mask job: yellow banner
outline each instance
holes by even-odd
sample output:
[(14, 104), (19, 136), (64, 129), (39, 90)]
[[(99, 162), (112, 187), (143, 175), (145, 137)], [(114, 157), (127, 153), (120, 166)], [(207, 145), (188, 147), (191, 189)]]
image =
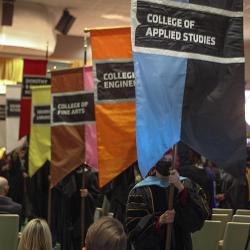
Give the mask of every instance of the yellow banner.
[(37, 86), (35, 87), (31, 87), (32, 102), (31, 119), (31, 128), (29, 150), (29, 176), (33, 176), (43, 165), (47, 160), (51, 161), (51, 136), (50, 113), (51, 91), (51, 86)]

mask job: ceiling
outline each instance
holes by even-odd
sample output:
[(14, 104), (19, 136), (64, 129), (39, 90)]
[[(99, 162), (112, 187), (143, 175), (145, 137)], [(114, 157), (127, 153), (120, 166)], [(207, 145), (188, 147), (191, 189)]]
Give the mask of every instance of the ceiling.
[(130, 0), (72, 0), (16, 0), (16, 2), (27, 2), (41, 4), (45, 5), (48, 9), (54, 23), (54, 26), (58, 21), (62, 13), (63, 9), (67, 8), (74, 17), (76, 17), (76, 20), (71, 29), (68, 35), (82, 36), (84, 28), (104, 27), (119, 26), (126, 26), (130, 25)]
[[(77, 38), (82, 39), (85, 28), (109, 27), (120, 26), (130, 26), (130, 0), (15, 0), (15, 7), (13, 23), (13, 27), (0, 27), (0, 53), (6, 53), (11, 50), (6, 46), (1, 46), (1, 31), (5, 30), (10, 32), (12, 36), (16, 35), (16, 39), (15, 42), (20, 43), (20, 37), (16, 33), (25, 32), (27, 33), (22, 35), (27, 39), (36, 38), (36, 41), (42, 42), (42, 49), (35, 46), (32, 47), (33, 50), (26, 50), (23, 54), (28, 55), (28, 53), (35, 56), (38, 55), (36, 50), (40, 49), (40, 56), (45, 54), (47, 44), (49, 39), (50, 50), (53, 51), (56, 49), (56, 41), (58, 45), (58, 36), (56, 37), (54, 28), (59, 20), (64, 9), (68, 9), (69, 11), (76, 19), (68, 34), (69, 36), (74, 36), (74, 40)], [(244, 0), (244, 27), (245, 47), (249, 48), (248, 51), (250, 51), (250, 0)], [(13, 54), (20, 54), (20, 47), (31, 48), (25, 45), (17, 47)], [(40, 20), (35, 20), (34, 18), (40, 15)], [(48, 32), (51, 35), (48, 37)], [(70, 49), (70, 44), (67, 48)]]
[[(46, 6), (51, 16), (53, 24), (55, 25), (59, 19), (62, 13), (63, 9), (67, 8), (74, 17), (75, 15), (76, 20), (71, 29), (69, 33), (71, 35), (82, 36), (84, 28), (108, 27), (117, 26), (130, 26), (130, 0), (16, 0), (16, 2), (29, 2), (35, 4), (41, 4)], [(244, 0), (245, 34), (245, 38), (250, 41), (250, 0)]]

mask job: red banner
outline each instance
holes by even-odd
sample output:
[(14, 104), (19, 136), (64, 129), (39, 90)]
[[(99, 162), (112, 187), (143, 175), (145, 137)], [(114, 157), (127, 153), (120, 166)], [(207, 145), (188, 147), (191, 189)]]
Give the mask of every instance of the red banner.
[(20, 139), (30, 133), (31, 106), (30, 87), (32, 85), (45, 85), (50, 84), (49, 78), (45, 78), (47, 69), (47, 60), (38, 60), (24, 59), (23, 80), (22, 90), (21, 107), (20, 121), (19, 136)]

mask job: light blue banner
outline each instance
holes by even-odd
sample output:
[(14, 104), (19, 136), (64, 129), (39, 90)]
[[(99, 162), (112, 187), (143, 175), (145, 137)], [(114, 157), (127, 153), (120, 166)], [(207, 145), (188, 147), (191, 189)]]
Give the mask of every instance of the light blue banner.
[(134, 63), (136, 78), (136, 135), (139, 167), (142, 175), (145, 176), (148, 172), (162, 156), (167, 150), (180, 140), (181, 127), (182, 109), (184, 90), (186, 77), (187, 59), (166, 56), (138, 53), (134, 53)]

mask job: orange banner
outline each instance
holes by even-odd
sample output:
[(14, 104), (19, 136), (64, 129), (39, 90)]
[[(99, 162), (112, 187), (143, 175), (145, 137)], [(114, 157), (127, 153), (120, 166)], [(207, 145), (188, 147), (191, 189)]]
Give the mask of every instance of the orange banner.
[(93, 60), (95, 84), (95, 107), (97, 132), (98, 148), (99, 184), (102, 187), (128, 168), (137, 159), (135, 133), (135, 84), (131, 45), (130, 28), (113, 28), (111, 29), (95, 30), (91, 31), (91, 43)]

